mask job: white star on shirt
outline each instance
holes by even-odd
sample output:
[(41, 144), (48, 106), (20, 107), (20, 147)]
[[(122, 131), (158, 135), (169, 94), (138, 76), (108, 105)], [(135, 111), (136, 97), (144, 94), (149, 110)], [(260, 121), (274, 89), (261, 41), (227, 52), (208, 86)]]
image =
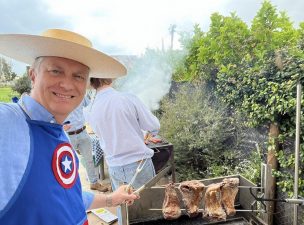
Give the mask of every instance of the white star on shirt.
[(67, 156), (66, 156), (64, 161), (62, 162), (60, 162), (64, 165), (65, 171), (64, 170), (65, 174), (67, 170), (70, 170), (71, 172), (71, 165), (72, 161), (69, 161)]

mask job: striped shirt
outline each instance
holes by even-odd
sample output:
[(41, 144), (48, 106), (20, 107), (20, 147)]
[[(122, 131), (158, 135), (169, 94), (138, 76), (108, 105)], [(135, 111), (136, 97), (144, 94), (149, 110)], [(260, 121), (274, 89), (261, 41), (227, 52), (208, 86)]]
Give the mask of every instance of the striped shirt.
[(68, 132), (75, 131), (81, 128), (85, 125), (85, 119), (83, 113), (83, 108), (89, 105), (90, 101), (88, 97), (86, 96), (80, 104), (76, 109), (72, 111), (66, 119), (65, 122), (70, 121), (70, 125), (71, 125), (70, 129), (66, 130)]

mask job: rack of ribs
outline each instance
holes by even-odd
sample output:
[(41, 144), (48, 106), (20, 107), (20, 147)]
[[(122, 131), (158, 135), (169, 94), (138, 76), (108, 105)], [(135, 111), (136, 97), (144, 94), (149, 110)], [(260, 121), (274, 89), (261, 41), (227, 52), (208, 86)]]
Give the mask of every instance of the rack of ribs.
[(179, 200), (177, 193), (174, 186), (174, 183), (169, 183), (165, 188), (165, 197), (163, 203), (162, 211), (164, 219), (171, 220), (179, 218), (181, 216), (181, 212)]
[(198, 215), (199, 213), (199, 208), (201, 200), (202, 200), (203, 192), (205, 188), (204, 184), (197, 180), (194, 180), (190, 181), (185, 181), (181, 183), (180, 184), (179, 189), (182, 195), (182, 199), (186, 209), (186, 211), (189, 217), (194, 217)]
[(226, 212), (227, 216), (231, 216), (235, 215), (236, 212), (234, 206), (235, 199), (238, 192), (239, 179), (237, 178), (225, 178), (222, 182), (223, 185), (221, 189), (222, 203), (223, 206)]
[(222, 202), (221, 189), (223, 185), (222, 183), (216, 183), (208, 186), (206, 191), (205, 194), (204, 201), (205, 199), (205, 209), (203, 213), (203, 217), (212, 220), (216, 221), (219, 220), (226, 220), (226, 214), (222, 206)]

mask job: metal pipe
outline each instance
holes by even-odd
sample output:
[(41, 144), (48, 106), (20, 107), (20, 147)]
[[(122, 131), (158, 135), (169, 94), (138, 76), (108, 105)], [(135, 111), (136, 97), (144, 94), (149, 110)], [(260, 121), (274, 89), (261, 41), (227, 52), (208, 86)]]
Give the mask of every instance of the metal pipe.
[(121, 223), (124, 225), (129, 225), (129, 218), (128, 211), (128, 207), (126, 203), (124, 203), (120, 205), (121, 215)]
[[(302, 87), (300, 82), (298, 82), (297, 85), (297, 94), (296, 113), (296, 129), (295, 148), (295, 172), (294, 177), (295, 175), (294, 182), (294, 199), (297, 199), (298, 197), (298, 189), (299, 163), (299, 159), (300, 139), (300, 128), (301, 108), (301, 92)], [(294, 218), (293, 225), (297, 225), (298, 215), (298, 206), (296, 203), (294, 206)]]
[[(249, 209), (251, 210), (247, 209), (249, 210), (245, 209), (237, 209), (234, 211), (239, 212), (261, 212), (266, 213), (266, 211), (264, 210), (253, 210)], [(162, 211), (162, 209), (152, 208), (148, 210), (152, 211)], [(203, 209), (198, 209), (199, 212), (203, 212), (205, 210)], [(186, 211), (186, 209), (179, 209), (182, 211)]]
[[(139, 193), (145, 189), (152, 188), (155, 186), (151, 186), (158, 182), (161, 178), (165, 176), (165, 175), (171, 168), (172, 167), (168, 166), (161, 171), (147, 183), (142, 186), (135, 191), (133, 192), (136, 194), (141, 194)], [(162, 187), (162, 188), (166, 188), (164, 187), (166, 186)]]
[[(241, 188), (254, 189), (261, 189), (261, 190), (265, 188), (262, 187), (250, 186), (237, 186), (237, 188)], [(162, 185), (160, 186), (155, 186), (149, 187), (152, 189), (163, 189), (166, 187)], [(177, 183), (175, 188), (178, 188), (179, 184), (178, 185)], [(207, 185), (206, 187), (208, 187)]]
[(288, 203), (298, 205), (304, 205), (304, 200), (302, 199), (295, 199), (291, 198), (293, 199), (285, 199), (285, 202)]
[(238, 186), (238, 188), (242, 188), (253, 189), (264, 189), (264, 187), (250, 186)]

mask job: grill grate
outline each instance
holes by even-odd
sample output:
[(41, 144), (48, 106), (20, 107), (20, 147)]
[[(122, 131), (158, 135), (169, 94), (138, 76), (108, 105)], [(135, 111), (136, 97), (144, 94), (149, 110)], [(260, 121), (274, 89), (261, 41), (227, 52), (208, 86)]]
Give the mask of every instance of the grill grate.
[[(164, 198), (164, 187), (154, 186), (150, 188), (145, 188), (141, 193), (141, 198), (129, 207), (129, 223), (133, 225), (175, 225), (179, 224), (183, 225), (214, 224), (237, 225), (241, 225), (264, 224), (256, 219), (259, 212), (249, 212), (249, 209), (257, 210), (256, 204), (254, 202), (254, 197), (250, 194), (250, 190), (247, 188), (240, 188), (240, 189), (235, 201), (236, 209), (240, 211), (233, 217), (229, 217), (226, 221), (216, 222), (208, 222), (205, 218), (203, 219), (201, 215), (196, 218), (190, 218), (186, 215), (182, 216), (176, 220), (163, 220), (162, 210), (156, 210), (154, 211), (149, 209), (161, 209)], [(240, 186), (252, 187), (256, 187), (254, 184), (247, 180), (243, 177), (239, 175), (229, 176), (230, 177), (238, 177), (240, 180)], [(222, 179), (227, 177), (218, 177), (220, 178), (207, 179), (201, 181), (206, 185), (224, 180)], [(181, 208), (185, 208), (182, 202), (181, 203)], [(200, 208), (203, 208), (203, 202), (201, 204)], [(255, 192), (256, 188), (252, 191)], [(178, 197), (181, 199), (181, 196)]]
[(226, 221), (216, 222), (209, 222), (205, 220), (202, 219), (201, 215), (195, 218), (190, 218), (187, 216), (181, 216), (179, 219), (175, 220), (165, 220), (163, 219), (148, 221), (136, 223), (130, 223), (133, 225), (207, 225), (205, 224), (212, 225), (250, 225), (250, 223), (248, 221), (241, 217), (228, 219)]

